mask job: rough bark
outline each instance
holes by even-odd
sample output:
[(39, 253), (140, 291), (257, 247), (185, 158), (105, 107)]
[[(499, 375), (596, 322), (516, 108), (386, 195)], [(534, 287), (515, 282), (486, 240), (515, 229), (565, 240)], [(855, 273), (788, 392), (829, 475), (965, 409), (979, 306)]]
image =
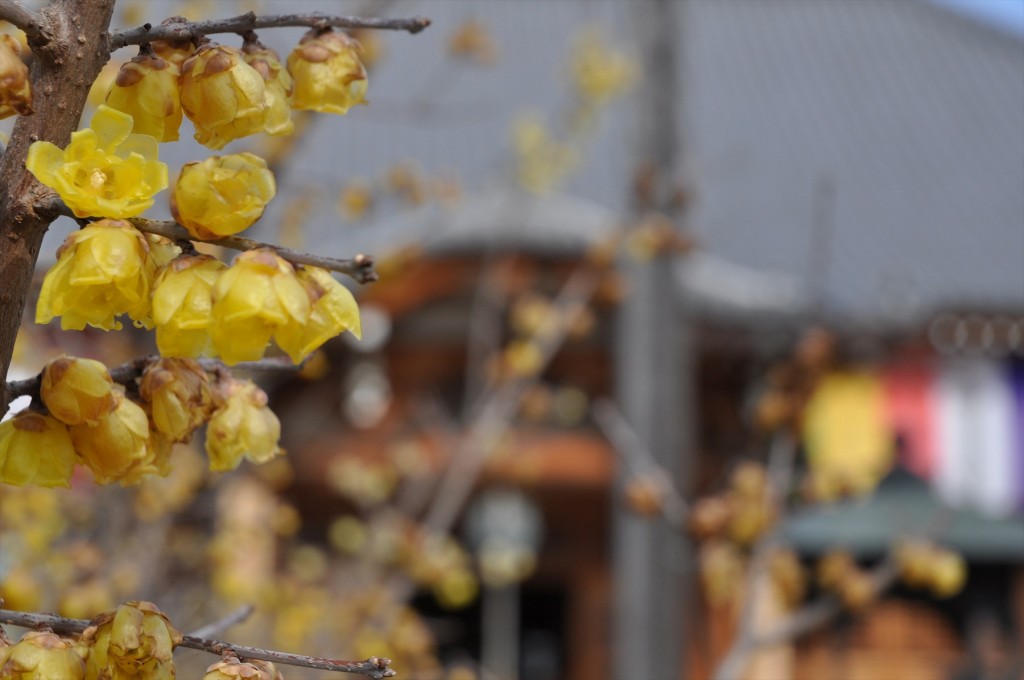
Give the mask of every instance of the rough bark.
[[(29, 145), (36, 140), (46, 140), (64, 148), (77, 127), (91, 84), (109, 57), (108, 30), (115, 0), (56, 0), (38, 12), (39, 33), (29, 41), (34, 57), (31, 69), (34, 115), (18, 117), (8, 145), (0, 160), (0, 376), (6, 381), (18, 329), (22, 320), (42, 239), (49, 225), (57, 216), (55, 209), (43, 210), (35, 207), (49, 203), (52, 192), (37, 181), (23, 166)], [(4, 384), (0, 381), (0, 413), (6, 412), (8, 397)]]

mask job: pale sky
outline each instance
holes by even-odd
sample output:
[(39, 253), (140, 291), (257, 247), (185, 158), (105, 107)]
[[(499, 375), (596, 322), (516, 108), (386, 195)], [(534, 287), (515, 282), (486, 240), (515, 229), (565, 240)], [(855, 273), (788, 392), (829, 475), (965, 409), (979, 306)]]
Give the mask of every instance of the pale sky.
[(974, 17), (981, 21), (1000, 26), (1024, 37), (1024, 0), (932, 0), (938, 3), (948, 6), (957, 11)]

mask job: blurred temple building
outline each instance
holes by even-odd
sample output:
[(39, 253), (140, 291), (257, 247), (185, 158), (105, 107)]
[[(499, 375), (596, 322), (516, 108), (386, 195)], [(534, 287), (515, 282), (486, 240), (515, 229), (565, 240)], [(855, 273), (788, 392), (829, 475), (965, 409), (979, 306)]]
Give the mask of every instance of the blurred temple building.
[[(688, 197), (680, 222), (692, 247), (674, 258), (668, 304), (648, 333), (682, 332), (680, 373), (659, 376), (693, 396), (679, 411), (687, 447), (654, 455), (675, 458), (687, 498), (715, 490), (740, 457), (765, 454), (754, 405), (771, 367), (810, 325), (835, 331), (843, 361), (814, 397), (814, 430), (804, 447), (810, 467), (815, 456), (878, 456), (895, 469), (872, 496), (817, 506), (794, 516), (783, 531), (808, 561), (834, 545), (845, 546), (866, 564), (879, 560), (895, 537), (918, 530), (946, 505), (944, 542), (964, 553), (971, 569), (962, 594), (937, 602), (901, 590), (861, 617), (851, 617), (784, 649), (772, 668), (794, 678), (1016, 678), (1024, 663), (1024, 40), (925, 2), (685, 2), (675, 11), (678, 175)], [(373, 106), (340, 119), (318, 120), (299, 148), (305, 171), (280, 175), (281, 193), (305, 192), (305, 245), (323, 253), (377, 253), (384, 278), (360, 291), (365, 339), (327, 345), (324, 380), (283, 380), (272, 396), (298, 476), (291, 494), (312, 531), (350, 506), (331, 488), (332, 468), (342, 457), (384, 467), (400, 461), (424, 474), (424, 487), (404, 489), (405, 510), (443, 513), (431, 499), (470, 423), (478, 423), (500, 363), (492, 350), (508, 347), (531, 298), (554, 298), (599, 245), (630, 220), (639, 99), (628, 95), (596, 123), (578, 171), (559, 190), (536, 194), (513, 184), (495, 141), (507, 138), (508, 114), (529, 108), (553, 116), (567, 89), (557, 70), (578, 27), (598, 24), (619, 42), (635, 39), (634, 20), (650, 3), (591, 2), (414, 3), (442, 32), (472, 17), (488, 25), (501, 57), (485, 69), (467, 69), (446, 83), (444, 58), (429, 40), (390, 41), (388, 58), (371, 74)], [(505, 515), (537, 552), (536, 570), (508, 603), (506, 590), (485, 594), (483, 607), (444, 613), (424, 598), (420, 605), (435, 620), (442, 650), (476, 645), (526, 679), (615, 677), (616, 593), (630, 577), (616, 571), (622, 502), (623, 461), (586, 413), (598, 399), (622, 399), (619, 363), (628, 352), (616, 305), (634, 293), (628, 277), (619, 286), (604, 280), (593, 294), (591, 327), (569, 337), (503, 426), (483, 433), (477, 443), (489, 450), (474, 494), (489, 490), (519, 494)], [(464, 187), (458, 202), (375, 207), (359, 224), (340, 227), (335, 204), (341, 188), (362, 177), (377, 176), (410, 157), (424, 178), (454, 173)], [(728, 646), (736, 618), (706, 603), (696, 588), (682, 588), (679, 601), (637, 602), (636, 620), (657, 621), (656, 606), (679, 609), (687, 624), (646, 634), (676, 639), (680, 678), (708, 678)], [(693, 551), (681, 538), (638, 557), (685, 581), (695, 581)], [(483, 502), (455, 512), (471, 545)], [(271, 230), (293, 206), (275, 205), (259, 226)], [(511, 363), (536, 361), (528, 347)]]

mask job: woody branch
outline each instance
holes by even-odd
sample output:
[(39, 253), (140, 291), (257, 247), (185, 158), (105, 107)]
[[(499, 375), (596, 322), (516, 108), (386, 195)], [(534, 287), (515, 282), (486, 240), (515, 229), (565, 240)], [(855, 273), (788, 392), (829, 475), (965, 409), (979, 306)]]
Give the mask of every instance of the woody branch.
[(222, 33), (243, 33), (258, 29), (280, 27), (301, 27), (320, 28), (335, 27), (353, 29), (357, 28), (406, 31), (410, 33), (418, 33), (431, 24), (427, 17), (399, 18), (395, 19), (324, 15), (319, 13), (257, 16), (253, 11), (232, 18), (197, 22), (180, 22), (163, 24), (156, 26), (147, 23), (140, 27), (112, 33), (110, 37), (111, 52), (129, 45), (136, 45), (157, 40), (183, 40), (194, 39), (198, 36)]
[[(178, 646), (220, 655), (232, 653), (242, 659), (257, 659), (287, 665), (361, 675), (378, 680), (395, 676), (395, 671), (389, 668), (391, 660), (378, 657), (371, 657), (363, 661), (350, 661), (309, 656), (281, 652), (188, 635), (184, 635)], [(72, 619), (44, 613), (23, 612), (0, 609), (0, 622), (32, 629), (48, 629), (60, 635), (80, 635), (91, 624), (90, 620)]]

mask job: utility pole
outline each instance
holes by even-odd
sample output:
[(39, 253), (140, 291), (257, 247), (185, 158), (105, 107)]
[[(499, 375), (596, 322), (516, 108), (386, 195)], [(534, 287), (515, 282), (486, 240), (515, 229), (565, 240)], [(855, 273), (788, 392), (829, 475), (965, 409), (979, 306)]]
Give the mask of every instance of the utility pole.
[[(680, 305), (678, 284), (673, 272), (678, 263), (674, 255), (665, 252), (646, 262), (629, 262), (625, 267), (627, 293), (619, 312), (616, 345), (616, 393), (622, 412), (659, 464), (665, 468), (684, 495), (689, 491), (695, 457), (693, 336), (684, 304)], [(615, 680), (680, 680), (685, 676), (686, 612), (691, 610), (686, 581), (694, 566), (694, 555), (685, 536), (662, 519), (641, 519), (622, 507), (621, 494), (625, 471), (619, 477), (613, 517), (614, 586), (613, 671)], [(638, 219), (651, 212), (667, 212), (678, 174), (683, 143), (678, 127), (681, 74), (678, 67), (685, 3), (674, 0), (647, 0), (631, 4), (637, 45), (640, 52), (643, 81), (634, 99), (634, 138), (636, 183), (632, 214)]]

